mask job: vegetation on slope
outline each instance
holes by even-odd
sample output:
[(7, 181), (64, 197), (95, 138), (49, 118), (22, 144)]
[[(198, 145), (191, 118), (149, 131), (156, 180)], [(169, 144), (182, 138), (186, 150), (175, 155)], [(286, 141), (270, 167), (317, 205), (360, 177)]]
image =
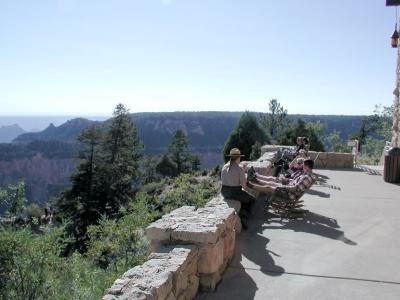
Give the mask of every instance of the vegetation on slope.
[(107, 128), (89, 128), (80, 137), (83, 146), (80, 156), (81, 162), (75, 174), (71, 179), (71, 187), (66, 190), (56, 203), (57, 222), (52, 226), (40, 225), (42, 217), (30, 207), (25, 207), (23, 184), (0, 191), (0, 199), (7, 207), (7, 220), (11, 220), (11, 225), (0, 224), (0, 299), (99, 299), (111, 285), (114, 280), (128, 269), (142, 263), (147, 258), (147, 247), (143, 229), (151, 222), (174, 209), (183, 205), (203, 206), (206, 201), (216, 194), (219, 180), (206, 176), (201, 176), (196, 161), (188, 151), (188, 145), (185, 135), (181, 132), (176, 133), (165, 156), (170, 157), (176, 172), (170, 177), (158, 173), (154, 174), (139, 171), (139, 166), (146, 164), (159, 164), (157, 160), (143, 161), (141, 155), (141, 144), (134, 125), (127, 116), (127, 109), (118, 105), (114, 118)]

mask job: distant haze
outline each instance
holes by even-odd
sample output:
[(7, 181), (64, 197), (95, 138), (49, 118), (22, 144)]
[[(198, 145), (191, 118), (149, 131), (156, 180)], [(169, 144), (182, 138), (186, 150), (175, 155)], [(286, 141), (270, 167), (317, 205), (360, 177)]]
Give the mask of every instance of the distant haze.
[(111, 116), (0, 116), (0, 126), (7, 126), (17, 124), (23, 129), (28, 132), (36, 131), (40, 131), (48, 127), (51, 122), (56, 126), (58, 126), (64, 123), (69, 120), (79, 117), (88, 118), (86, 119), (97, 121), (101, 121), (105, 120)]

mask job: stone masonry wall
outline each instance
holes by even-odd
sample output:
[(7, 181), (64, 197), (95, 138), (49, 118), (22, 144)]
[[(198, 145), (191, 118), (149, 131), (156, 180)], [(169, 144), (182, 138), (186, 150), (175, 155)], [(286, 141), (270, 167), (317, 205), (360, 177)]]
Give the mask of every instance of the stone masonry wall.
[(147, 262), (128, 271), (120, 278), (116, 280), (102, 300), (131, 299), (155, 299), (159, 300), (186, 299), (193, 299), (196, 295), (199, 288), (209, 291), (214, 290), (217, 283), (221, 280), (221, 276), (234, 255), (235, 241), (236, 234), (241, 231), (241, 223), (236, 211), (240, 210), (240, 203), (236, 201), (224, 200), (221, 195), (214, 198), (203, 208), (196, 209), (190, 206), (185, 206), (175, 210), (148, 226), (146, 232), (150, 247), (151, 254)]
[[(354, 168), (354, 155), (350, 153), (323, 152), (308, 151), (309, 155), (311, 159), (315, 160), (315, 168), (326, 169), (349, 168)], [(270, 145), (266, 145), (262, 147), (262, 152), (265, 156), (268, 153), (275, 153), (280, 149), (293, 149), (293, 147), (288, 146)]]

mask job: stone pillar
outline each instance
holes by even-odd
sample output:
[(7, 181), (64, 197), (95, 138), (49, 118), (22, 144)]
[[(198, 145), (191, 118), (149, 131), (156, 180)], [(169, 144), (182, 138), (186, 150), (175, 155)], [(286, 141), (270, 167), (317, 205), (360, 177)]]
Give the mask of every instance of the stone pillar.
[(392, 137), (391, 146), (394, 147), (398, 147), (399, 145), (399, 103), (400, 81), (400, 48), (397, 48), (397, 57), (396, 78), (396, 85), (395, 89), (393, 93), (394, 94), (393, 109), (393, 118), (392, 133)]

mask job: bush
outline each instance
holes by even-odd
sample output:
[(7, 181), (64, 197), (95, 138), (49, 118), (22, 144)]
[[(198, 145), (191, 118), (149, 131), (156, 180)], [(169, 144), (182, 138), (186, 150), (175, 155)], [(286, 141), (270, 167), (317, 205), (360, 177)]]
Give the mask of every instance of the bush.
[(174, 182), (173, 188), (168, 191), (160, 200), (162, 203), (162, 209), (164, 213), (168, 213), (174, 209), (186, 205), (191, 206), (200, 207), (204, 206), (207, 201), (212, 197), (218, 193), (216, 187), (206, 180), (202, 180), (199, 184), (193, 184), (193, 179), (189, 175), (185, 174), (178, 177)]
[(139, 191), (145, 193), (149, 195), (157, 195), (161, 194), (164, 188), (165, 184), (165, 182), (164, 181), (161, 181), (157, 182), (152, 182), (142, 186)]
[(63, 258), (59, 256), (61, 248), (60, 239), (62, 229), (53, 229), (42, 235), (35, 235), (26, 229), (15, 231), (5, 229), (0, 231), (0, 294), (2, 299), (60, 299), (59, 295), (62, 293), (60, 277), (66, 264)]
[(117, 274), (121, 274), (130, 268), (142, 263), (146, 260), (147, 254), (147, 245), (143, 230), (155, 217), (149, 206), (149, 199), (145, 194), (141, 193), (136, 196), (134, 200), (130, 203), (125, 215), (118, 220), (111, 220), (104, 217), (100, 220), (99, 225), (89, 227), (88, 232), (90, 241), (86, 255), (94, 264), (102, 268)]
[(113, 220), (102, 219), (99, 225), (93, 226), (89, 230), (91, 239), (88, 245), (88, 251), (86, 255), (81, 255), (76, 252), (69, 257), (61, 257), (61, 251), (67, 241), (63, 235), (64, 228), (45, 228), (43, 234), (35, 234), (26, 228), (21, 230), (0, 229), (0, 299), (58, 299), (62, 300), (77, 299), (100, 299), (106, 291), (119, 276), (128, 269), (145, 261), (147, 250), (143, 233), (143, 228), (154, 219), (143, 194), (129, 205), (125, 215), (117, 221)]

